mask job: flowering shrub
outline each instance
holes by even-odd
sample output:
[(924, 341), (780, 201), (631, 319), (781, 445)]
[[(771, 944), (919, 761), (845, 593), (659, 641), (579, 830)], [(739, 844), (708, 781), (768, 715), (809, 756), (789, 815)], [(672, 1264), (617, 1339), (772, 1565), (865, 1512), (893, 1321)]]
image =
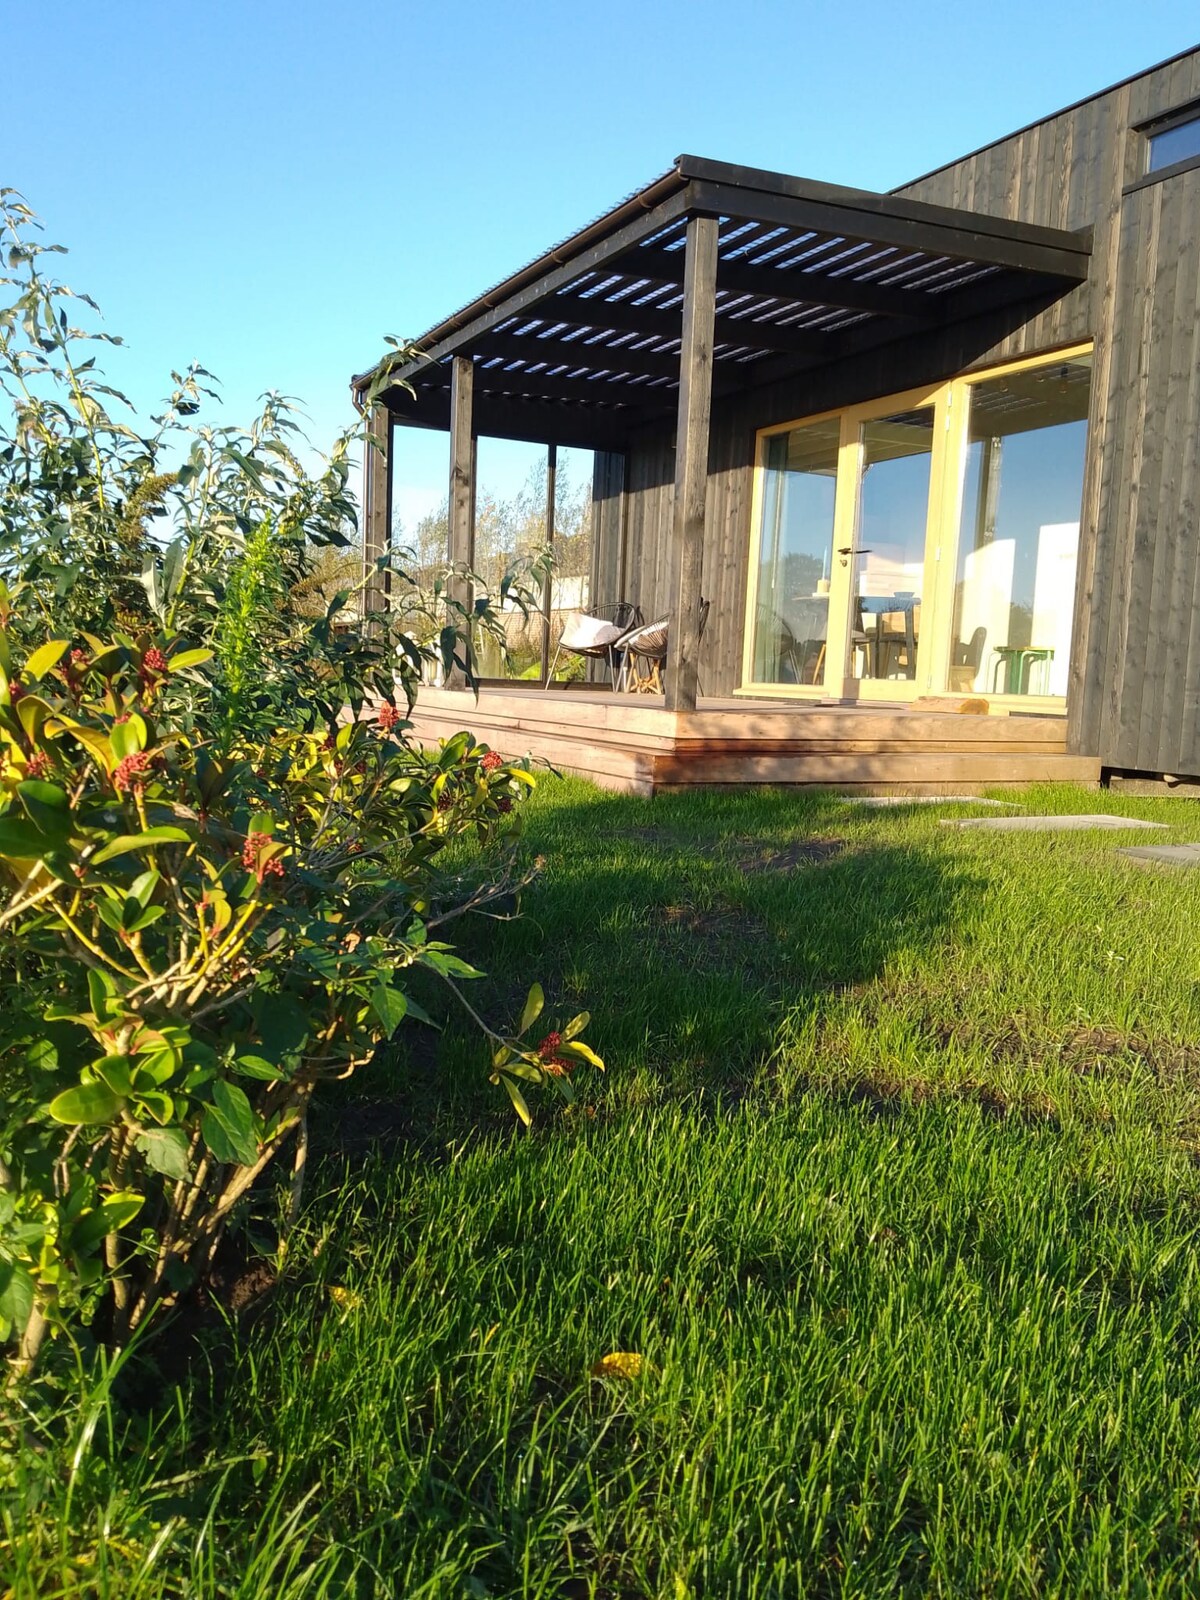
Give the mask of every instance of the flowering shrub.
[[(5, 1094), (0, 1143), (0, 1336), (15, 1331), (29, 1362), (47, 1326), (109, 1302), (107, 1336), (117, 1343), (203, 1271), (234, 1206), (289, 1140), (303, 1156), (308, 1105), (321, 1080), (350, 1073), (415, 1010), (404, 974), (423, 966), (452, 984), (479, 975), (438, 938), (428, 896), (428, 863), (450, 838), (467, 829), (501, 849), (517, 830), (513, 802), (533, 784), (529, 772), (461, 734), (432, 756), (399, 741), (396, 707), (384, 704), (377, 717), (277, 735), (216, 758), (202, 734), (184, 729), (164, 705), (166, 686), (205, 665), (210, 654), (165, 634), (46, 643), (16, 670), (5, 635), (0, 640), (0, 963), (13, 977), (0, 1028)], [(569, 1101), (568, 1064), (599, 1061), (579, 1038), (586, 1016), (532, 1046), (522, 1040), (543, 1007), (536, 985), (513, 1038), (493, 1036), (492, 1073), (528, 1121), (522, 1085), (552, 1084)], [(498, 872), (485, 894), (509, 892), (512, 873)]]
[[(112, 336), (75, 325), (89, 301), (46, 275), (34, 217), (12, 191), (0, 190), (7, 301), (0, 310), (0, 808), (0, 1343), (12, 1340), (27, 1371), (46, 1333), (81, 1317), (114, 1346), (202, 1275), (239, 1201), (285, 1147), (295, 1152), (290, 1212), (299, 1205), (309, 1103), (324, 1078), (347, 1075), (418, 1011), (405, 976), (421, 966), (455, 990), (475, 974), (439, 936), (449, 920), (520, 888), (514, 853), (529, 772), (460, 734), (431, 755), (407, 742), (407, 711), (429, 663), (473, 677), (473, 640), (504, 637), (502, 615), (474, 576), (451, 566), (423, 586), (392, 565), (390, 610), (369, 615), (347, 585), (314, 611), (312, 580), (323, 555), (352, 545), (357, 517), (348, 482), (354, 432), (341, 437), (316, 475), (301, 466), (290, 407), (271, 394), (247, 431), (198, 422), (214, 382), (199, 366), (172, 375), (172, 396), (148, 427), (112, 416), (125, 403), (78, 348)], [(597, 1060), (579, 1038), (586, 1017), (566, 1024), (552, 1056), (527, 1041), (543, 1002), (536, 984), (511, 1038), (476, 1018), (490, 1042), (490, 1073), (527, 1121), (526, 1088), (546, 1084), (570, 1101), (567, 1065)], [(477, 883), (438, 893), (436, 855), (464, 834), (486, 846)], [(501, 579), (497, 599), (532, 606), (542, 574), (538, 561)]]

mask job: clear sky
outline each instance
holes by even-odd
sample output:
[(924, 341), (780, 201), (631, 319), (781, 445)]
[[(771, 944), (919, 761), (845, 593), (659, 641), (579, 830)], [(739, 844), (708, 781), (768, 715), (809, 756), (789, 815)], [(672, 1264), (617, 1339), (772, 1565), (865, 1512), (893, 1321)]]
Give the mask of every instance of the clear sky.
[[(147, 412), (169, 388), (168, 369), (196, 358), (222, 379), (229, 420), (245, 420), (268, 387), (302, 398), (319, 446), (351, 418), (347, 380), (380, 356), (384, 334), (413, 336), (664, 170), (681, 151), (885, 190), (1200, 41), (1196, 0), (1007, 0), (991, 5), (816, 4), (802, 0), (464, 0), (460, 3), (305, 0), (59, 0), (51, 7), (2, 2), (6, 48), (0, 183), (16, 186), (45, 221), (49, 238), (70, 247), (62, 275), (100, 300), (108, 327), (129, 344), (106, 361), (113, 378)], [(445, 437), (406, 434), (399, 511), (409, 520), (442, 498), (447, 471)], [(503, 492), (523, 475), (528, 452), (491, 447), (483, 464)]]

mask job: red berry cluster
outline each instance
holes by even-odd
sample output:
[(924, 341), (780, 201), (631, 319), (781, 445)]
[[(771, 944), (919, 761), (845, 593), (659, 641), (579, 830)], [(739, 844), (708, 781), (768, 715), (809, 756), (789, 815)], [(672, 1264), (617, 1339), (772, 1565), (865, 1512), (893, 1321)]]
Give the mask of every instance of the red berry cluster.
[(502, 795), (496, 799), (496, 806), (498, 811), (502, 814), (507, 814), (511, 812), (513, 804), (511, 798)]
[(169, 670), (169, 664), (167, 658), (159, 648), (152, 646), (144, 652), (142, 659), (142, 669), (145, 674), (163, 674)]
[(140, 789), (144, 787), (150, 776), (153, 768), (152, 758), (145, 752), (133, 752), (120, 762), (113, 773), (113, 784), (118, 793)]
[(39, 779), (43, 778), (50, 769), (50, 760), (48, 754), (43, 749), (34, 753), (27, 762), (26, 771), (28, 778)]
[(571, 1070), (570, 1063), (557, 1054), (562, 1042), (561, 1033), (552, 1030), (539, 1044), (538, 1053), (545, 1070), (553, 1076), (563, 1076)]
[(77, 647), (70, 651), (68, 659), (70, 667), (78, 671), (84, 670), (90, 663), (90, 658), (87, 652), (81, 648)]
[(450, 810), (454, 803), (454, 796), (448, 789), (444, 789), (437, 799), (437, 810), (444, 813)]
[(484, 771), (489, 772), (494, 771), (503, 766), (503, 759), (496, 751), (489, 751), (484, 754), (481, 764)]
[(270, 842), (270, 836), (264, 833), (252, 833), (245, 839), (242, 850), (242, 863), (246, 870), (253, 872), (258, 883), (262, 884), (267, 876), (283, 877), (284, 872), (282, 860), (278, 857), (272, 857), (266, 861), (262, 860), (263, 852)]
[(17, 680), (12, 680), (9, 685), (10, 699), (11, 703), (15, 705), (26, 693), (24, 686)]
[(400, 719), (400, 712), (393, 702), (384, 702), (380, 707), (378, 713), (378, 723), (383, 732), (390, 733)]

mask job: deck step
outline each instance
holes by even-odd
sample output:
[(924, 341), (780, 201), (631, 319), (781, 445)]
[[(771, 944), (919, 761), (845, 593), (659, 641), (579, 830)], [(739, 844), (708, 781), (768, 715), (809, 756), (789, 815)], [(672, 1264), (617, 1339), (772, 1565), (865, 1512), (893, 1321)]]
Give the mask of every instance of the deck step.
[(1007, 787), (1052, 780), (1096, 784), (1100, 777), (1098, 760), (1066, 753), (1066, 719), (1053, 716), (971, 716), (919, 707), (837, 706), (776, 702), (707, 702), (695, 711), (675, 714), (628, 696), (484, 690), (479, 695), (441, 690), (423, 690), (412, 717), (415, 735), (431, 746), (465, 728), (507, 756), (527, 756), (612, 789), (647, 795), (661, 789), (758, 784), (835, 787), (849, 792), (940, 794), (982, 785)]

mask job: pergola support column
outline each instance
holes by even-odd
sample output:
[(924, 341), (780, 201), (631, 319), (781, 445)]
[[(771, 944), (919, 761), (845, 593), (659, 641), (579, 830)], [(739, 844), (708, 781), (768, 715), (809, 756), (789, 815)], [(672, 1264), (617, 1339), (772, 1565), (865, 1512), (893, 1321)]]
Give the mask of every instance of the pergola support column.
[[(473, 436), (473, 407), (474, 363), (469, 357), (454, 356), (451, 365), (449, 520), (449, 559), (452, 564), (474, 568), (475, 474), (476, 455)], [(471, 604), (470, 586), (466, 578), (454, 578), (450, 585), (451, 597), (466, 608)], [(454, 668), (447, 687), (465, 688), (465, 678), (460, 669)]]
[(384, 404), (376, 404), (370, 409), (364, 442), (363, 471), (363, 572), (367, 584), (362, 594), (365, 613), (376, 613), (385, 609), (390, 591), (390, 574), (376, 570), (376, 561), (389, 552), (391, 540), (391, 476), (392, 426), (390, 413)]
[[(557, 476), (557, 444), (550, 443), (547, 448), (545, 525), (546, 544), (553, 551), (556, 526)], [(541, 680), (543, 685), (548, 685), (551, 660), (550, 641), (552, 609), (552, 571), (548, 569), (544, 581), (542, 599), (543, 623), (541, 657)]]
[(687, 226), (673, 513), (672, 517), (669, 610), (669, 646), (665, 680), (665, 703), (668, 710), (692, 710), (696, 707), (702, 571), (708, 470), (716, 284), (718, 257), (718, 222), (715, 217), (693, 216)]

